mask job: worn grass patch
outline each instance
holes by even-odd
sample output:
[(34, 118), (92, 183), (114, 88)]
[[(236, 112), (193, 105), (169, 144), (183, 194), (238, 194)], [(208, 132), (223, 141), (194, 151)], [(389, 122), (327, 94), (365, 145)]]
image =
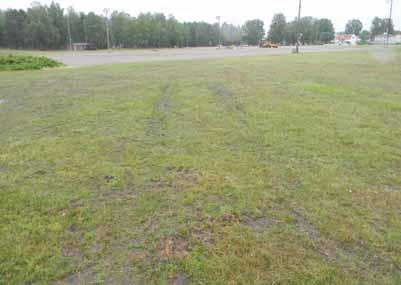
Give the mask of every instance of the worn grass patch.
[(401, 264), (401, 61), (400, 50), (390, 50), (392, 61), (383, 63), (368, 48), (360, 52), (259, 57), (187, 62), (135, 64), (38, 71), (1, 72), (0, 81), (0, 283), (11, 284), (275, 284), (400, 284)]

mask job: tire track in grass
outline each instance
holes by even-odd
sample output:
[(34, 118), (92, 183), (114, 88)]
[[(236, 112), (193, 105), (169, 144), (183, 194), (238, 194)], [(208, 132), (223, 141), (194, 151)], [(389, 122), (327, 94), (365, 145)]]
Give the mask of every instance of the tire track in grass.
[[(126, 236), (118, 236), (109, 242), (108, 247), (103, 250), (103, 245), (99, 245), (96, 241), (92, 248), (98, 247), (102, 250), (95, 250), (91, 248), (87, 253), (92, 261), (97, 254), (98, 261), (94, 262), (82, 262), (75, 272), (72, 272), (58, 282), (60, 284), (95, 284), (99, 283), (118, 284), (127, 280), (127, 284), (137, 284), (133, 264), (136, 259), (135, 250), (129, 248), (134, 244), (144, 245), (146, 241), (141, 239), (135, 240), (141, 227), (137, 227), (135, 232), (132, 233), (132, 237)], [(163, 141), (168, 134), (168, 123), (171, 118), (171, 114), (173, 107), (173, 86), (170, 82), (162, 85), (151, 108), (150, 115), (146, 123), (143, 143), (147, 145), (151, 148), (161, 146)], [(154, 195), (154, 191), (146, 191), (132, 194), (131, 190), (101, 197), (101, 202), (109, 205), (112, 203), (120, 204), (120, 208), (115, 212), (116, 218), (113, 218), (118, 224), (120, 228), (126, 229), (132, 226), (130, 220), (121, 219), (117, 220), (119, 213), (127, 211), (131, 206), (136, 208), (136, 201), (142, 196), (151, 193), (150, 197)], [(139, 189), (152, 190), (152, 187), (157, 187), (157, 185), (145, 183), (131, 186)], [(101, 236), (105, 232), (111, 231), (108, 225), (104, 225), (104, 228), (96, 228), (97, 236)], [(157, 165), (147, 165), (146, 173), (152, 177), (152, 172)], [(150, 229), (146, 229), (146, 223), (144, 223), (142, 232), (146, 235)], [(143, 155), (152, 156), (146, 149)], [(107, 273), (106, 279), (101, 278), (103, 273)], [(148, 222), (154, 222), (154, 218), (150, 217)], [(105, 177), (106, 180), (113, 180), (114, 178)], [(119, 269), (116, 271), (112, 268), (114, 267)]]
[(238, 129), (240, 132), (240, 136), (244, 138), (247, 142), (247, 144), (251, 144), (254, 148), (256, 160), (261, 164), (263, 164), (263, 161), (266, 156), (265, 149), (266, 148), (261, 142), (263, 141), (256, 134), (248, 120), (248, 114), (244, 106), (232, 90), (228, 88), (222, 83), (215, 82), (208, 85), (208, 89), (219, 98), (219, 102), (228, 112), (232, 114), (234, 118), (238, 123)]
[(348, 260), (352, 260), (352, 263), (357, 263), (358, 267), (357, 270), (363, 278), (367, 281), (370, 279), (369, 273), (375, 276), (379, 273), (389, 273), (395, 276), (401, 276), (401, 268), (398, 266), (388, 258), (383, 256), (376, 252), (373, 252), (361, 244), (353, 245), (344, 245), (337, 241), (328, 238), (321, 234), (319, 230), (311, 223), (307, 219), (299, 210), (293, 210), (288, 214), (295, 219), (295, 224), (299, 231), (305, 234), (308, 239), (312, 242), (312, 248), (327, 260), (340, 266), (340, 267), (344, 267), (344, 261)]
[(168, 83), (161, 88), (162, 93), (160, 97), (155, 101), (150, 119), (149, 124), (146, 131), (146, 135), (153, 138), (166, 136), (166, 130), (168, 118), (170, 116), (173, 106), (173, 102), (172, 97), (173, 87), (171, 83)]
[[(375, 275), (379, 273), (384, 277), (387, 272), (395, 276), (401, 274), (401, 269), (393, 261), (377, 252), (372, 252), (361, 245), (352, 245), (346, 246), (337, 241), (328, 238), (321, 234), (318, 229), (303, 216), (300, 211), (290, 210), (290, 208), (286, 214), (293, 218), (295, 224), (298, 230), (306, 235), (306, 236), (312, 243), (312, 250), (316, 252), (330, 263), (335, 264), (343, 268), (349, 263), (345, 260), (352, 260), (352, 263), (358, 263), (357, 271), (364, 278), (368, 279), (370, 274)], [(231, 90), (221, 83), (216, 82), (208, 84), (208, 89), (219, 98), (219, 101), (227, 111), (233, 114), (238, 123), (239, 127), (243, 133), (245, 133), (255, 148), (256, 161), (263, 164), (264, 158), (266, 155), (264, 146), (254, 133), (251, 125), (248, 121), (246, 112), (244, 107), (239, 101)], [(247, 217), (249, 224), (256, 223), (260, 220)], [(253, 230), (260, 231), (260, 225), (256, 230), (251, 226)], [(268, 223), (266, 230), (272, 226)]]
[(213, 92), (212, 93), (216, 95), (222, 100), (223, 104), (226, 109), (231, 112), (234, 113), (237, 119), (240, 123), (243, 128), (250, 129), (250, 126), (246, 118), (246, 113), (242, 104), (238, 101), (234, 95), (234, 93), (224, 85), (220, 83), (215, 82), (209, 84), (208, 89)]
[[(306, 249), (309, 249), (315, 252), (325, 260), (331, 264), (335, 264), (339, 268), (351, 274), (356, 274), (362, 280), (367, 283), (374, 281), (379, 285), (382, 278), (396, 278), (401, 275), (401, 268), (389, 258), (371, 250), (362, 244), (346, 245), (338, 241), (329, 238), (320, 232), (318, 228), (309, 221), (305, 216), (303, 210), (279, 209), (280, 215), (289, 217), (293, 220), (291, 224), (295, 226), (296, 230), (307, 238), (307, 244), (302, 246)], [(272, 231), (278, 227), (288, 225), (288, 220), (271, 216), (265, 214), (263, 217), (257, 218), (249, 216), (245, 216), (238, 218), (243, 226), (247, 227), (259, 236)]]
[[(175, 86), (170, 82), (161, 86), (160, 91), (150, 106), (151, 110), (145, 126), (143, 143), (148, 145), (142, 154), (148, 158), (147, 162), (143, 167), (144, 180), (135, 186), (138, 190), (137, 199), (160, 200), (161, 207), (165, 207), (169, 200), (169, 194), (178, 195), (179, 191), (197, 184), (198, 173), (194, 170), (183, 167), (168, 166), (162, 167), (159, 158), (167, 154), (169, 148), (166, 143), (168, 139), (174, 135), (174, 131), (169, 127), (175, 120), (173, 112), (176, 103), (173, 99)], [(110, 246), (111, 250), (104, 254), (103, 260), (111, 260), (100, 266), (103, 272), (111, 272), (104, 283), (114, 284), (112, 280), (130, 280), (130, 275), (138, 274), (138, 284), (142, 283), (147, 274), (169, 262), (175, 262), (182, 259), (181, 251), (185, 251), (180, 245), (189, 242), (178, 235), (168, 234), (159, 235), (160, 222), (168, 223), (172, 218), (168, 211), (165, 213), (156, 213), (144, 218), (142, 223), (136, 225), (136, 233), (140, 232), (143, 234), (135, 240), (136, 247), (145, 247), (139, 255), (134, 254), (137, 249), (129, 249), (131, 242), (122, 237), (116, 238)], [(181, 282), (189, 279), (182, 271), (172, 282)], [(123, 268), (115, 273), (109, 267), (113, 262), (115, 267)], [(120, 221), (122, 228), (128, 228), (129, 221)], [(113, 254), (121, 254), (120, 260), (114, 260)], [(137, 266), (132, 265), (137, 262)]]

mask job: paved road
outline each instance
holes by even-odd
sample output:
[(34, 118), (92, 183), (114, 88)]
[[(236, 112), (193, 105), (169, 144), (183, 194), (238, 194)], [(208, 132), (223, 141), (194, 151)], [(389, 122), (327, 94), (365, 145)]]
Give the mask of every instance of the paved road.
[[(244, 47), (231, 49), (229, 48), (223, 48), (219, 49), (215, 47), (209, 48), (190, 48), (176, 49), (142, 50), (123, 50), (101, 51), (62, 52), (57, 52), (46, 55), (65, 64), (71, 66), (85, 66), (107, 64), (140, 62), (159, 61), (189, 60), (204, 59), (210, 59), (232, 57), (289, 54), (293, 51), (293, 47), (281, 47), (277, 49), (265, 49), (254, 47)], [(300, 48), (302, 52), (326, 52), (358, 50), (361, 48), (353, 47), (323, 46), (309, 46)]]

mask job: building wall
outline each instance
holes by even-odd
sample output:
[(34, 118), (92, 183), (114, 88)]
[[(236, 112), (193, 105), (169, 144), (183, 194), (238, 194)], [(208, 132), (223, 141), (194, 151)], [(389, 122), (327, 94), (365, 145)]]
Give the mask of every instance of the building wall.
[(359, 37), (355, 35), (337, 35), (335, 41), (335, 43), (339, 45), (344, 44), (356, 45), (358, 43), (359, 39)]
[[(389, 44), (401, 44), (401, 35), (390, 35), (389, 40)], [(385, 35), (378, 35), (380, 36), (376, 36), (374, 41), (372, 42), (375, 44), (386, 44), (387, 38), (387, 36)]]

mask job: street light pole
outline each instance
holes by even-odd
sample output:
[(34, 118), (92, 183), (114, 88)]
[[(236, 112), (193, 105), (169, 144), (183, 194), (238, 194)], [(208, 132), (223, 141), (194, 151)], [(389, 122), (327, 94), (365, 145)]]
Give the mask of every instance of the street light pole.
[(110, 9), (109, 8), (105, 8), (104, 11), (104, 12), (106, 16), (106, 27), (107, 43), (107, 49), (110, 49), (110, 45), (109, 32), (109, 23), (108, 14)]
[(297, 21), (296, 32), (296, 48), (295, 53), (299, 53), (299, 42), (300, 22), (301, 12), (302, 0), (299, 0), (299, 8)]
[(393, 2), (393, 0), (390, 0), (390, 13), (387, 25), (387, 33), (386, 44), (389, 45), (389, 39), (390, 35), (389, 34), (390, 30), (390, 26), (392, 18)]
[(70, 27), (70, 11), (68, 11), (67, 20), (68, 38), (69, 36), (69, 49), (71, 50), (73, 49), (72, 44), (71, 28)]
[(221, 16), (217, 16), (216, 18), (218, 21), (218, 43), (220, 49), (221, 46), (221, 26), (220, 28), (221, 24)]

